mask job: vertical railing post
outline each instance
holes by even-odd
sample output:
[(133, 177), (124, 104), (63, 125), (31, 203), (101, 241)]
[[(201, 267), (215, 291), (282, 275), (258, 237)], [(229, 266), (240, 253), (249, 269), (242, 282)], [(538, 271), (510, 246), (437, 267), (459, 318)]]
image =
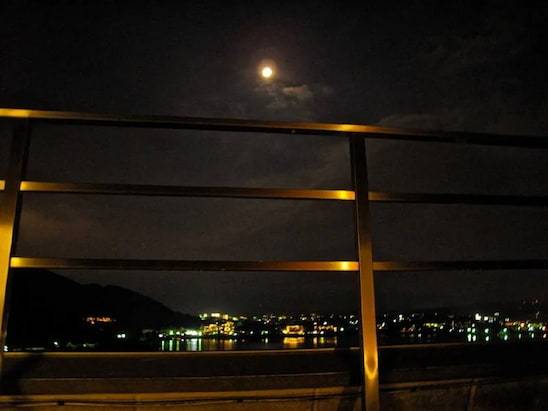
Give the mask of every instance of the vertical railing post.
[(360, 339), (363, 381), (362, 392), (362, 410), (375, 411), (380, 410), (379, 397), (378, 359), (378, 353), (376, 329), (375, 298), (370, 212), (369, 208), (367, 163), (364, 137), (350, 137), (351, 166), (352, 170), (353, 186), (355, 193), (355, 213), (356, 235), (359, 264), (360, 306)]
[(5, 184), (0, 210), (0, 333), (0, 379), (2, 375), (4, 350), (6, 339), (9, 293), (9, 281), (10, 261), (12, 253), (15, 247), (21, 201), (20, 194), (20, 184), (24, 177), (28, 153), (30, 134), (30, 126), (28, 120), (20, 120), (14, 125), (13, 138), (11, 144), (9, 162), (5, 180)]

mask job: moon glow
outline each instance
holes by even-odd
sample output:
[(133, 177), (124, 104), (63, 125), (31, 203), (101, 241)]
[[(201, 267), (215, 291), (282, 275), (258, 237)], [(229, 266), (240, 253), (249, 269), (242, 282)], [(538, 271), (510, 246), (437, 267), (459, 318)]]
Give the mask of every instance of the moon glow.
[(266, 66), (262, 68), (261, 72), (261, 76), (266, 79), (268, 79), (272, 77), (274, 73), (272, 68), (270, 66)]

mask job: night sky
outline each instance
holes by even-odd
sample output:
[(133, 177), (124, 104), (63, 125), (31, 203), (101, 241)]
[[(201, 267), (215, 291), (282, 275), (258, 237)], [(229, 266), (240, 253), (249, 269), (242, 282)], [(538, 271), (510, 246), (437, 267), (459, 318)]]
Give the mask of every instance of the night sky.
[[(548, 135), (548, 64), (543, 60), (548, 42), (548, 7), (519, 6), (522, 2), (495, 1), (448, 4), (432, 1), (366, 3), (360, 7), (348, 2), (252, 2), (26, 1), (0, 2), (0, 106), (55, 110), (374, 124), (412, 128), (540, 135)], [(25, 194), (17, 256), (258, 260), (355, 260), (352, 203), (297, 201)], [(117, 183), (275, 187), (350, 188), (348, 144), (345, 138), (40, 125), (34, 129), (27, 179)], [(414, 260), (513, 259), (545, 258), (548, 247), (548, 209), (508, 206), (372, 205), (375, 259)], [(354, 273), (252, 273), (62, 272), (77, 281), (121, 285), (141, 292), (185, 313), (218, 310), (233, 312), (301, 311), (346, 312), (357, 309), (357, 282)], [(548, 151), (439, 144), (367, 141), (371, 189), (384, 191), (546, 195), (548, 188)], [(536, 271), (489, 272), (378, 273), (376, 279), (379, 310), (409, 310), (443, 306), (462, 307), (509, 303), (531, 298), (547, 301), (546, 272)], [(275, 78), (267, 82), (258, 75), (258, 68), (265, 59), (275, 62)], [(1, 126), (0, 159), (5, 165), (10, 128)]]

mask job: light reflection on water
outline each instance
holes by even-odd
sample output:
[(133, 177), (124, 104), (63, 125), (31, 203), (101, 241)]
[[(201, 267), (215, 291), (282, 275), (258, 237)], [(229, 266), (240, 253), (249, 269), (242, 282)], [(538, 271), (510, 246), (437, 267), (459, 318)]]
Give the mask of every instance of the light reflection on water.
[[(168, 352), (189, 351), (219, 351), (242, 350), (262, 350), (317, 348), (342, 347), (359, 347), (359, 341), (357, 336), (322, 337), (300, 337), (249, 339), (219, 339), (197, 338), (178, 338), (166, 339), (159, 342), (159, 350)], [(546, 339), (546, 333), (542, 335), (530, 333), (520, 334), (499, 336), (495, 334), (493, 338), (485, 336), (478, 336), (466, 334), (461, 334), (454, 338), (443, 339), (426, 336), (422, 338), (402, 337), (395, 339), (389, 339), (379, 335), (379, 345), (436, 343), (449, 342), (465, 342), (470, 344), (532, 340), (541, 340)]]
[(312, 338), (298, 337), (285, 337), (282, 339), (274, 340), (267, 338), (259, 340), (216, 339), (206, 339), (198, 338), (182, 339), (176, 338), (168, 340), (162, 340), (160, 343), (160, 351), (167, 351), (171, 352), (182, 351), (221, 351), (234, 350), (257, 349), (286, 349), (309, 348), (336, 347), (338, 342), (336, 337), (316, 337)]

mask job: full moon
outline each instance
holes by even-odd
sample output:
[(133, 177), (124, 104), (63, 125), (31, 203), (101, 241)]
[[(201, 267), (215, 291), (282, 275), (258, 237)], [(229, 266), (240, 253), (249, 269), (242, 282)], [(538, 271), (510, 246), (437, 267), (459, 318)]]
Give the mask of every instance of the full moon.
[(267, 66), (262, 68), (261, 73), (262, 77), (267, 79), (272, 77), (273, 73), (273, 69), (271, 67)]

